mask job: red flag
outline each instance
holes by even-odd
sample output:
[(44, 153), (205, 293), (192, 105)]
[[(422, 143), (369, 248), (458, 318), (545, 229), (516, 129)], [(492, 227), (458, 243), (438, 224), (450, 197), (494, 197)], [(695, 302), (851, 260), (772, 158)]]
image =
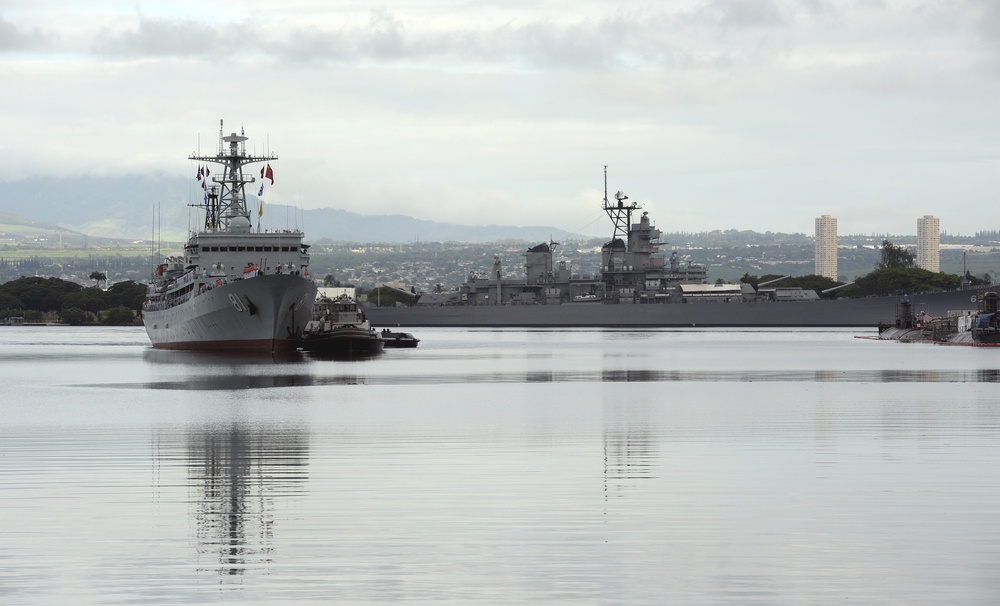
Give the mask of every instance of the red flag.
[(268, 162), (266, 169), (266, 174), (263, 176), (270, 180), (273, 186), (274, 182), (273, 172)]
[(206, 186), (207, 182), (207, 179), (206, 181), (202, 181), (202, 186), (203, 190), (208, 188)]
[(203, 174), (203, 169), (200, 165), (197, 173), (196, 178), (198, 181), (202, 180)]
[(261, 168), (260, 175), (262, 179), (265, 178), (265, 167), (262, 166)]

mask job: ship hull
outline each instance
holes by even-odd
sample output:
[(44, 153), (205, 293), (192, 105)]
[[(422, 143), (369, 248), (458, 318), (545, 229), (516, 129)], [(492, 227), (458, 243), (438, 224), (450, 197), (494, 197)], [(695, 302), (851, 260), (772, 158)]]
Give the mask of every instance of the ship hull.
[(983, 347), (1000, 347), (1000, 341), (993, 341), (985, 339), (969, 330), (935, 337), (932, 333), (915, 329), (903, 329), (891, 328), (880, 333), (878, 337), (861, 336), (857, 338), (863, 338), (911, 343), (927, 343), (941, 345)]
[(1000, 345), (1000, 332), (994, 329), (990, 330), (984, 330), (978, 329), (972, 331), (974, 340), (980, 343), (994, 345)]
[(908, 342), (915, 341), (933, 341), (933, 333), (915, 328), (900, 328), (890, 327), (879, 332), (878, 339), (883, 340), (891, 340)]
[[(466, 306), (462, 305), (367, 308), (366, 314), (373, 325), (380, 327), (546, 327), (642, 328), (641, 327), (868, 327), (893, 319), (898, 296), (885, 296), (855, 299), (779, 302), (707, 302), (656, 304), (627, 304), (569, 303), (557, 305)], [(932, 293), (910, 296), (914, 304), (932, 315), (943, 315), (952, 310), (975, 309), (975, 290)]]
[(383, 351), (384, 343), (382, 338), (369, 329), (353, 327), (343, 327), (324, 332), (307, 333), (301, 342), (301, 348), (305, 351), (316, 356), (343, 357), (375, 355)]
[(276, 274), (235, 281), (210, 290), (180, 305), (166, 309), (144, 312), (143, 319), (152, 346), (159, 349), (253, 351), (291, 351), (296, 349), (303, 329), (311, 317), (313, 303), (317, 290), (312, 281), (300, 276)]
[(408, 333), (402, 332), (391, 332), (386, 330), (381, 333), (385, 348), (416, 348), (420, 340)]

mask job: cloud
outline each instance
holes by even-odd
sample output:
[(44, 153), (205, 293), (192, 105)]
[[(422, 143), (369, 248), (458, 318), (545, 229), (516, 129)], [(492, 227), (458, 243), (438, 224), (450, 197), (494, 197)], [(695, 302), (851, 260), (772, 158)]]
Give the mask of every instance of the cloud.
[(6, 52), (31, 51), (44, 50), (50, 46), (46, 37), (40, 30), (34, 29), (26, 30), (0, 16), (0, 53)]
[(721, 25), (728, 27), (778, 27), (786, 24), (786, 19), (782, 11), (773, 0), (714, 0), (707, 8), (708, 12), (714, 16)]
[[(626, 32), (639, 32), (640, 36), (648, 29), (640, 24), (623, 24), (620, 19), (585, 20), (566, 24), (543, 19), (524, 22), (509, 21), (485, 27), (469, 26), (444, 29), (427, 28), (409, 32), (402, 18), (383, 10), (372, 13), (367, 23), (325, 27), (313, 26), (293, 30), (284, 35), (273, 36), (262, 48), (288, 61), (318, 63), (352, 61), (414, 64), (443, 69), (479, 69), (491, 66), (538, 69), (553, 68), (603, 69), (614, 66), (622, 66), (640, 56), (645, 61), (660, 56), (658, 40), (652, 48), (644, 48), (626, 36)], [(647, 42), (655, 40), (653, 36), (644, 36)]]
[[(171, 21), (141, 18), (136, 27), (120, 32), (104, 29), (97, 35), (92, 50), (97, 55), (112, 57), (141, 58), (158, 57), (196, 57), (214, 54), (228, 54), (238, 51), (227, 46), (222, 29), (237, 29), (238, 25), (228, 25), (223, 28), (203, 25), (193, 21)], [(235, 35), (240, 32), (231, 32)]]
[[(99, 13), (53, 22), (65, 46), (56, 49), (39, 30), (0, 17), (0, 51), (29, 49), (110, 60), (177, 58), (218, 59), (293, 65), (364, 64), (439, 70), (692, 70), (705, 69), (732, 72), (759, 65), (786, 70), (790, 60), (821, 65), (827, 57), (853, 57), (855, 63), (881, 63), (902, 51), (926, 57), (942, 50), (957, 58), (981, 45), (1000, 55), (1000, 10), (993, 1), (965, 0), (956, 7), (930, 0), (913, 3), (887, 3), (880, 0), (856, 0), (836, 3), (829, 0), (701, 0), (654, 8), (627, 5), (608, 13), (604, 5), (585, 3), (571, 13), (543, 3), (536, 11), (512, 6), (414, 6), (403, 4), (369, 11), (331, 10), (324, 5), (300, 1), (288, 7), (233, 4), (225, 13), (204, 11), (194, 4), (149, 14)], [(980, 39), (966, 40), (967, 50), (954, 46), (967, 31), (981, 31)], [(210, 21), (216, 14), (233, 14), (227, 21)], [(938, 42), (950, 40), (954, 48), (943, 48)]]
[[(150, 6), (138, 16), (130, 4), (97, 2), (97, 8), (51, 20), (51, 15), (74, 4), (35, 0), (44, 7), (0, 20), (8, 87), (0, 100), (0, 127), (9, 135), (0, 145), (0, 175), (175, 170), (195, 147), (212, 148), (219, 118), (246, 126), (255, 146), (269, 140), (283, 157), (280, 195), (302, 195), (302, 207), (338, 206), (445, 220), (464, 212), (489, 223), (573, 222), (595, 210), (602, 165), (610, 165), (611, 187), (647, 203), (662, 227), (727, 227), (811, 230), (811, 219), (823, 212), (839, 214), (844, 225), (860, 224), (860, 209), (882, 204), (910, 223), (914, 210), (944, 215), (942, 204), (956, 210), (948, 229), (959, 221), (996, 221), (975, 211), (994, 182), (997, 130), (990, 113), (1000, 82), (981, 73), (989, 57), (1000, 56), (1000, 10), (981, 0), (958, 0), (957, 8), (938, 0), (763, 0), (681, 0), (656, 6), (622, 3), (615, 8), (586, 0), (569, 11), (558, 2), (412, 4), (390, 0), (379, 10), (298, 0), (280, 3), (249, 0), (209, 0), (206, 7), (184, 0)], [(231, 94), (216, 94), (224, 71)], [(879, 218), (882, 231), (901, 229)], [(34, 48), (32, 57), (10, 49)]]
[[(516, 16), (499, 21), (489, 20), (440, 21), (378, 8), (361, 19), (356, 15), (307, 23), (260, 18), (216, 23), (162, 16), (115, 19), (90, 31), (91, 44), (75, 53), (109, 59), (225, 56), (240, 60), (310, 64), (349, 63), (402, 64), (434, 69), (586, 69), (597, 70), (733, 64), (732, 58), (757, 45), (736, 39), (694, 50), (686, 27), (707, 28), (773, 25), (782, 23), (780, 12), (771, 2), (747, 4), (716, 0), (710, 13), (655, 10), (619, 11), (610, 15), (582, 15), (566, 18)], [(10, 41), (27, 39), (11, 22), (0, 21), (0, 26), (10, 31)], [(76, 39), (85, 39), (88, 33), (76, 31)]]

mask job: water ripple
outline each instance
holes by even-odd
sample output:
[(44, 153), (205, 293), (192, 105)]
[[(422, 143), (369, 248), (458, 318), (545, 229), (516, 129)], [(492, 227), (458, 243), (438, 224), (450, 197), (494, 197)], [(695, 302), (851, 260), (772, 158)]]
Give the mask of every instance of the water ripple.
[(775, 371), (753, 370), (735, 371), (631, 370), (559, 371), (520, 371), (473, 373), (382, 374), (339, 374), (327, 375), (303, 373), (256, 375), (197, 376), (183, 379), (133, 383), (83, 384), (82, 387), (196, 391), (239, 390), (296, 387), (354, 385), (384, 385), (500, 384), (515, 383), (660, 383), (683, 382), (734, 383), (994, 383), (1000, 382), (1000, 370), (979, 369), (975, 370), (845, 370), (831, 371), (781, 370)]

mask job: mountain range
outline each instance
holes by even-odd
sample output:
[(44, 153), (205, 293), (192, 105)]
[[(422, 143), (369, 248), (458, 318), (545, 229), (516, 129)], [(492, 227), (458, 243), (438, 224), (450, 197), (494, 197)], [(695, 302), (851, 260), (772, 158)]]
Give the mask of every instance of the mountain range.
[[(58, 179), (38, 177), (0, 183), (0, 222), (7, 224), (49, 225), (94, 237), (138, 240), (150, 238), (154, 232), (159, 239), (178, 241), (186, 239), (190, 218), (196, 216), (187, 206), (201, 197), (197, 182), (190, 179), (159, 174), (110, 177), (90, 176)], [(532, 242), (542, 242), (554, 238), (565, 240), (586, 238), (557, 228), (542, 226), (481, 225), (472, 226), (424, 220), (402, 215), (365, 215), (334, 208), (300, 209), (270, 203), (265, 210), (272, 217), (284, 217), (288, 227), (309, 226), (304, 230), (311, 241), (327, 240), (349, 242), (405, 242), (417, 240), (437, 242), (487, 242), (511, 239)], [(248, 195), (248, 206), (256, 209), (257, 199)]]

